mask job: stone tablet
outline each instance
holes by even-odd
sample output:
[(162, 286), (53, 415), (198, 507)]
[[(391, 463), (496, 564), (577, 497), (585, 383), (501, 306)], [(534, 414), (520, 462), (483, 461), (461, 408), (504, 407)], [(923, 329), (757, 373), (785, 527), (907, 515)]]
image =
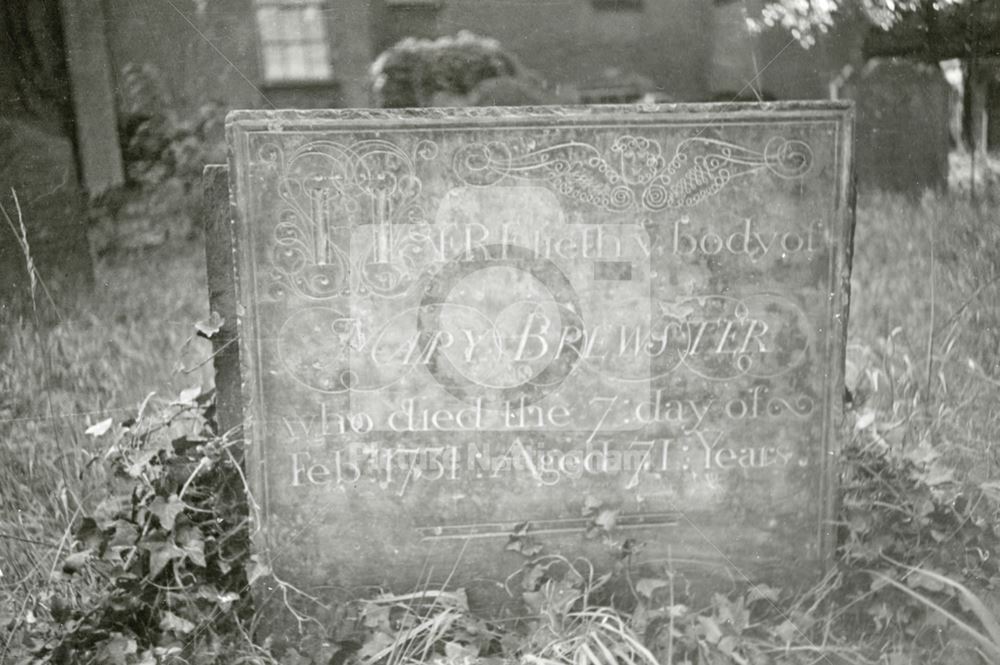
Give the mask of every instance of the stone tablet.
[(504, 581), (535, 553), (588, 558), (599, 570), (629, 552), (637, 565), (670, 566), (705, 584), (749, 580), (790, 584), (815, 578), (831, 551), (833, 479), (842, 416), (843, 366), (853, 213), (851, 190), (852, 109), (845, 103), (231, 113), (228, 122), (248, 477), (260, 508), (260, 543), (278, 576), (324, 599), (450, 585), (488, 603), (504, 595)]

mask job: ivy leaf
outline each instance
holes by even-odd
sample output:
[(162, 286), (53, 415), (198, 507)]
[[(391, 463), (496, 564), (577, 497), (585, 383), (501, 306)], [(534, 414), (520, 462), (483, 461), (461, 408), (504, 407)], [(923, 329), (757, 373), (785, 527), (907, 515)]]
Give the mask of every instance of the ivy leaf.
[(280, 661), (280, 665), (309, 665), (314, 662), (313, 660), (304, 656), (295, 648), (288, 648), (285, 652)]
[(522, 600), (529, 609), (534, 613), (540, 613), (542, 607), (546, 601), (544, 593), (540, 591), (527, 591), (522, 594)]
[(171, 445), (174, 453), (178, 455), (187, 455), (199, 446), (203, 445), (208, 441), (204, 437), (194, 436), (187, 434), (171, 440)]
[(196, 627), (194, 623), (169, 611), (163, 611), (160, 622), (160, 628), (165, 631), (185, 635), (193, 631)]
[(943, 484), (954, 482), (954, 470), (939, 462), (935, 461), (926, 474), (923, 479), (928, 486), (933, 487)]
[(533, 538), (528, 538), (521, 544), (520, 553), (527, 557), (533, 557), (541, 553), (544, 546)]
[(925, 574), (920, 569), (916, 569), (906, 578), (907, 584), (910, 588), (924, 588), (932, 592), (939, 592), (945, 590), (945, 584), (937, 579)]
[(751, 587), (747, 595), (747, 602), (752, 603), (758, 600), (766, 600), (772, 603), (777, 602), (780, 590), (771, 587), (765, 584), (758, 584)]
[(774, 634), (786, 644), (790, 644), (799, 632), (797, 627), (791, 620), (786, 620), (773, 630)]
[(919, 441), (918, 445), (911, 448), (904, 453), (903, 458), (912, 462), (919, 467), (929, 464), (940, 457), (941, 453), (935, 449), (926, 439)]
[(637, 581), (635, 587), (637, 593), (642, 596), (651, 599), (656, 590), (661, 588), (668, 587), (669, 581), (657, 578), (644, 578)]
[(234, 592), (229, 592), (218, 596), (217, 595), (216, 601), (222, 612), (227, 612), (231, 608), (232, 604), (240, 598), (239, 594)]
[(363, 620), (365, 627), (371, 629), (376, 629), (391, 633), (390, 610), (390, 606), (377, 603), (366, 603), (362, 612)]
[(251, 564), (247, 572), (247, 581), (248, 585), (252, 584), (262, 576), (271, 574), (271, 567), (265, 562), (261, 561), (258, 554), (251, 557)]
[(735, 653), (738, 645), (737, 638), (732, 635), (727, 635), (720, 640), (717, 646), (720, 651), (726, 655), (732, 657)]
[(510, 551), (517, 552), (527, 557), (533, 557), (542, 551), (543, 546), (534, 539), (529, 533), (530, 523), (526, 521), (516, 524), (505, 546), (505, 551)]
[(101, 437), (109, 431), (113, 423), (113, 418), (108, 418), (87, 428), (84, 433), (89, 436), (96, 438)]
[(606, 509), (601, 511), (594, 520), (594, 523), (599, 527), (607, 531), (611, 531), (615, 526), (617, 522), (617, 518), (620, 511), (617, 509)]
[[(154, 650), (147, 650), (139, 653), (139, 659), (134, 665), (157, 665), (158, 662)], [(175, 650), (179, 652), (180, 648)], [(165, 658), (164, 662), (166, 662)]]
[(884, 573), (876, 573), (872, 575), (872, 579), (870, 587), (870, 591), (874, 592), (890, 584), (891, 579), (895, 578), (895, 574), (891, 571)]
[(872, 410), (867, 410), (858, 417), (855, 423), (855, 429), (858, 431), (862, 431), (874, 423), (877, 414)]
[(686, 605), (682, 604), (678, 604), (667, 607), (668, 616), (675, 618), (680, 618), (684, 616), (688, 613), (689, 609)]
[(522, 581), (522, 588), (529, 591), (535, 591), (540, 585), (541, 581), (545, 574), (545, 568), (540, 565), (531, 565), (526, 567)]
[(128, 661), (128, 656), (137, 652), (137, 642), (133, 639), (127, 638), (120, 633), (114, 632), (111, 636), (101, 647), (98, 653), (98, 661), (104, 663), (108, 663), (112, 665), (127, 665)]
[(194, 405), (196, 400), (202, 391), (201, 386), (192, 386), (192, 387), (182, 390), (173, 405)]
[(87, 549), (67, 556), (63, 563), (62, 569), (65, 574), (73, 574), (78, 572), (83, 568), (87, 561), (91, 558), (92, 554), (91, 550)]
[(91, 517), (85, 517), (81, 522), (80, 526), (77, 530), (75, 535), (82, 548), (87, 550), (98, 551), (105, 539), (103, 532), (99, 529), (95, 520)]
[(360, 662), (374, 662), (380, 659), (378, 657), (392, 652), (396, 646), (394, 636), (389, 633), (378, 631), (373, 634), (362, 646), (357, 653)]
[(603, 504), (602, 500), (591, 495), (587, 495), (584, 501), (584, 505), (582, 509), (582, 515), (586, 517), (597, 511)]
[(172, 561), (178, 559), (183, 559), (186, 555), (185, 550), (181, 549), (171, 540), (167, 541), (158, 541), (148, 542), (144, 544), (144, 548), (150, 552), (150, 578), (154, 578)]
[(197, 335), (206, 339), (210, 339), (219, 332), (225, 321), (223, 317), (217, 312), (213, 310), (207, 319), (195, 323), (194, 325)]
[(478, 649), (453, 641), (449, 641), (444, 643), (445, 656), (449, 661), (460, 662), (472, 662), (476, 660), (479, 653)]
[(1000, 502), (1000, 481), (991, 481), (980, 484), (980, 489), (992, 500)]
[(701, 625), (706, 641), (712, 644), (717, 644), (722, 637), (722, 632), (717, 622), (712, 617), (702, 616), (697, 616), (698, 620)]
[(718, 609), (717, 611), (719, 620), (724, 624), (728, 625), (738, 633), (742, 633), (749, 625), (749, 612), (744, 605), (743, 598), (739, 597), (734, 601), (729, 599), (721, 594), (715, 594), (715, 603)]
[(124, 467), (126, 474), (133, 478), (138, 478), (150, 470), (150, 462), (161, 452), (157, 449), (148, 449), (141, 452)]
[(191, 562), (200, 567), (205, 567), (206, 563), (204, 551), (204, 541), (199, 538), (190, 540), (182, 546), (185, 555)]
[(511, 551), (519, 553), (527, 557), (532, 557), (542, 552), (543, 546), (530, 536), (511, 536), (505, 547), (505, 551)]
[(180, 547), (186, 548), (197, 543), (202, 543), (204, 539), (201, 530), (198, 526), (188, 523), (177, 527), (176, 532), (175, 540)]
[(516, 524), (512, 531), (511, 537), (521, 537), (526, 536), (530, 527), (530, 523), (526, 521)]
[(176, 517), (183, 512), (185, 505), (178, 497), (177, 494), (171, 494), (166, 501), (158, 495), (148, 509), (158, 518), (162, 528), (168, 531), (173, 531)]
[(114, 533), (108, 545), (111, 548), (131, 547), (135, 545), (139, 535), (138, 531), (131, 523), (124, 520), (117, 520), (114, 524)]

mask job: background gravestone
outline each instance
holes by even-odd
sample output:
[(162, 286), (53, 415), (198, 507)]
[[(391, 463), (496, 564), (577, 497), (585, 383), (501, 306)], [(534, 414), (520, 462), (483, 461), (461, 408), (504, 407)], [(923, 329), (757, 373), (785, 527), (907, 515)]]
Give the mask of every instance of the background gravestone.
[(950, 143), (949, 130), (951, 89), (939, 67), (900, 59), (876, 59), (871, 61), (845, 86), (844, 95), (857, 103), (857, 152), (856, 159), (858, 178), (865, 189), (881, 189), (919, 195), (927, 189), (943, 190), (947, 187)]
[[(851, 109), (844, 103), (780, 105), (294, 112), (235, 112), (228, 121), (238, 306), (225, 303), (227, 288), (213, 285), (213, 310), (238, 313), (242, 386), (220, 382), (220, 399), (243, 399), (248, 475), (261, 510), (258, 545), (280, 577), (324, 598), (357, 596), (378, 588), (405, 591), (449, 585), (466, 587), (472, 603), (495, 603), (528, 554), (585, 557), (604, 570), (629, 550), (638, 566), (671, 567), (706, 587), (738, 580), (778, 580), (784, 586), (814, 579), (831, 551), (832, 461), (838, 447), (851, 233)], [(210, 220), (209, 247), (209, 256), (224, 256), (229, 237)]]

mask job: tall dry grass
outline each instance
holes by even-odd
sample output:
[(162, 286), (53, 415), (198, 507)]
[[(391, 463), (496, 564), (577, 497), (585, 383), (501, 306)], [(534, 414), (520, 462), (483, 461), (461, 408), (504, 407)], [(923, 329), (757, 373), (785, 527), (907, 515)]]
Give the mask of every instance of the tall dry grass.
[[(32, 317), (0, 320), (3, 340), (0, 364), (0, 629), (14, 618), (23, 621), (33, 602), (44, 596), (68, 548), (69, 532), (81, 514), (92, 510), (106, 494), (109, 482), (99, 461), (104, 452), (84, 430), (109, 416), (120, 420), (134, 414), (152, 391), (151, 407), (171, 401), (183, 388), (211, 383), (210, 364), (198, 366), (209, 354), (207, 342), (192, 340), (193, 324), (208, 314), (202, 249), (195, 244), (104, 258), (99, 265), (95, 292), (67, 311), (51, 327), (41, 328)], [(1000, 449), (995, 443), (1000, 428), (1000, 217), (986, 204), (972, 204), (966, 196), (927, 196), (918, 202), (879, 193), (859, 200), (848, 346), (848, 382), (859, 417), (871, 417), (873, 435), (901, 448), (929, 443), (970, 478), (987, 486), (999, 475)], [(562, 659), (564, 647), (593, 652), (605, 645), (574, 634), (544, 656)], [(988, 614), (984, 626), (971, 628), (994, 638)]]
[(1000, 450), (995, 441), (1000, 430), (1000, 214), (989, 203), (972, 203), (967, 197), (927, 195), (918, 202), (892, 195), (878, 194), (861, 198), (858, 208), (848, 345), (848, 387), (855, 391), (859, 410), (876, 412), (882, 422), (899, 424), (894, 431), (914, 442), (925, 440), (942, 451), (950, 462), (980, 481), (996, 477), (1000, 466)]
[(193, 323), (208, 315), (203, 252), (196, 246), (174, 247), (158, 253), (120, 255), (98, 265), (95, 292), (65, 310), (52, 323), (39, 324), (34, 316), (5, 315), (0, 321), (4, 344), (0, 344), (0, 626), (8, 615), (19, 613), (24, 599), (43, 587), (65, 553), (67, 534), (82, 513), (92, 510), (108, 492), (108, 481), (99, 462), (105, 452), (93, 438), (83, 434), (89, 425), (113, 416), (120, 422), (134, 413), (152, 391), (151, 406), (168, 403), (183, 389), (194, 385), (211, 386), (210, 364), (195, 367), (209, 354), (207, 342), (192, 339)]

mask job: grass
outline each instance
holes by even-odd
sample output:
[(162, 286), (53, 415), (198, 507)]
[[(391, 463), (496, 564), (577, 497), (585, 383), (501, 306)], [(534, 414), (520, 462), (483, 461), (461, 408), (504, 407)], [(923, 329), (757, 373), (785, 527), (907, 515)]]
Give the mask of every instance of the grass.
[[(32, 319), (10, 318), (1, 322), (4, 340), (0, 362), (0, 582), (5, 599), (17, 607), (26, 594), (44, 586), (61, 552), (65, 554), (67, 534), (80, 515), (93, 509), (107, 493), (108, 483), (99, 461), (105, 450), (84, 433), (88, 426), (111, 416), (121, 420), (134, 415), (151, 391), (150, 407), (168, 403), (185, 387), (211, 385), (210, 364), (186, 373), (207, 355), (207, 341), (190, 342), (194, 322), (208, 315), (203, 252), (193, 245), (172, 247), (160, 252), (117, 256), (103, 261), (97, 269), (97, 286), (92, 297), (61, 313), (61, 317), (52, 327), (37, 327)], [(4, 614), (14, 610), (0, 606), (0, 624)]]
[(858, 211), (848, 345), (848, 388), (854, 390), (859, 410), (880, 414), (883, 420), (900, 423), (900, 428), (913, 440), (925, 439), (942, 450), (960, 470), (981, 481), (996, 477), (1000, 453), (994, 440), (1000, 428), (1000, 277), (1000, 219), (991, 205), (971, 205), (966, 198), (926, 196), (917, 203), (886, 195), (874, 195), (860, 200)]
[[(203, 253), (197, 242), (187, 241), (140, 251), (109, 253), (100, 259), (94, 295), (63, 312), (55, 325), (42, 330), (30, 319), (4, 319), (0, 381), (0, 635), (11, 626), (28, 627), (50, 603), (54, 575), (70, 547), (72, 527), (107, 495), (110, 480), (103, 471), (101, 443), (83, 432), (102, 419), (134, 416), (144, 401), (151, 410), (168, 403), (184, 388), (211, 385), (208, 342), (192, 339), (194, 323), (208, 316)], [(964, 196), (928, 196), (918, 201), (874, 193), (859, 200), (848, 346), (848, 387), (853, 393), (858, 444), (897, 450), (902, 454), (928, 445), (965, 479), (1000, 497), (1000, 448), (996, 441), (1000, 421), (1000, 218), (986, 203), (973, 204)], [(908, 568), (883, 583), (941, 618), (974, 643), (964, 661), (949, 650), (960, 639), (945, 629), (939, 648), (909, 645), (917, 637), (889, 629), (861, 631), (853, 643), (843, 635), (826, 635), (820, 646), (792, 644), (796, 632), (779, 622), (770, 637), (740, 642), (703, 632), (696, 635), (703, 650), (727, 644), (718, 662), (739, 662), (752, 647), (762, 662), (842, 662), (849, 663), (960, 662), (988, 662), (999, 643), (996, 590), (967, 588), (968, 581), (946, 576), (928, 567), (922, 580), (937, 580), (970, 610), (961, 615), (908, 583)], [(551, 663), (656, 662), (622, 615), (605, 608), (577, 605), (534, 633), (537, 649), (523, 656), (522, 662)], [(371, 646), (367, 663), (426, 661), (441, 635), (452, 635), (462, 610), (437, 604), (433, 613), (417, 616), (397, 641)], [(830, 617), (849, 611), (826, 603), (826, 592), (814, 590), (813, 597), (788, 603), (797, 625), (834, 625)], [(668, 638), (656, 654), (681, 654), (674, 623), (689, 615), (670, 600)], [(716, 607), (715, 618), (687, 624), (713, 627), (726, 614)]]
[(952, 624), (972, 638), (988, 658), (1000, 660), (1000, 622), (990, 609), (973, 593), (965, 586), (943, 575), (927, 570), (911, 567), (910, 572), (928, 577), (935, 582), (960, 593), (965, 605), (969, 607), (969, 611), (976, 617), (982, 627), (982, 632), (966, 621), (941, 606), (928, 597), (901, 583), (878, 572), (873, 573), (878, 579), (897, 588), (905, 594), (930, 608), (940, 616), (947, 618)]

